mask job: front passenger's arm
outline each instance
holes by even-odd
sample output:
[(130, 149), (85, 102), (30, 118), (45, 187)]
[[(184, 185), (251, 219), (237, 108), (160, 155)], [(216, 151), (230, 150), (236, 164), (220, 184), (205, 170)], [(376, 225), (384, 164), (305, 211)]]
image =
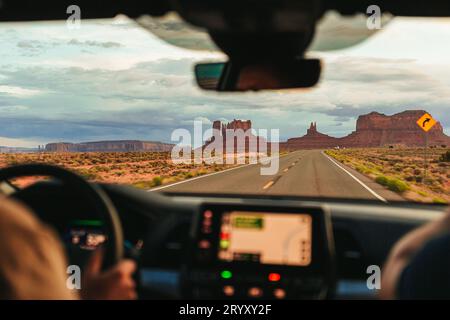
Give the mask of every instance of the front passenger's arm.
[(399, 240), (392, 250), (383, 269), (380, 295), (378, 296), (382, 299), (396, 299), (396, 291), (399, 279), (402, 272), (419, 250), (423, 248), (426, 243), (431, 239), (450, 231), (450, 207), (443, 216), (427, 224), (412, 231)]

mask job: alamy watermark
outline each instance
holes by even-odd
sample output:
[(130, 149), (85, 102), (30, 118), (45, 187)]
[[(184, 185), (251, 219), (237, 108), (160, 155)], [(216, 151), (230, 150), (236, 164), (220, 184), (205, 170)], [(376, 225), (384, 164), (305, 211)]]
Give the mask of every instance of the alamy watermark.
[(178, 143), (172, 149), (171, 154), (171, 158), (174, 164), (232, 164), (261, 164), (260, 175), (273, 175), (277, 173), (279, 168), (279, 129), (260, 129), (256, 130), (252, 129), (245, 130), (241, 129), (226, 129), (222, 130), (214, 129), (208, 129), (203, 132), (202, 121), (194, 121), (193, 136), (189, 130), (181, 128), (173, 131), (171, 136), (171, 140)]
[(68, 277), (66, 281), (66, 287), (70, 290), (81, 290), (81, 268), (77, 265), (69, 265), (66, 270), (66, 272), (68, 275)]
[(369, 290), (380, 290), (381, 288), (381, 268), (377, 265), (369, 265), (366, 270), (366, 272), (369, 276), (366, 281), (366, 285)]
[(378, 30), (382, 28), (382, 15), (381, 8), (377, 5), (369, 5), (366, 11), (366, 14), (369, 15), (366, 22), (366, 25), (369, 30)]
[(75, 29), (80, 29), (81, 27), (81, 8), (77, 5), (71, 5), (67, 7), (66, 12), (69, 16), (66, 21), (66, 24), (67, 28), (72, 30)]

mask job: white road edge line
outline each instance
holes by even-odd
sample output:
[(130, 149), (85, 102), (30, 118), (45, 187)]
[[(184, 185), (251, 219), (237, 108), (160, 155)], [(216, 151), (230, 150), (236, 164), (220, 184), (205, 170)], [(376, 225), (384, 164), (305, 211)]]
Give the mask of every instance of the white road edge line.
[(184, 183), (190, 182), (196, 180), (210, 176), (223, 173), (234, 170), (239, 168), (243, 168), (255, 164), (246, 164), (244, 165), (235, 167), (220, 171), (211, 173), (204, 175), (199, 176), (170, 184), (163, 186), (150, 189), (146, 190), (147, 192), (151, 192), (167, 188)]
[[(254, 163), (250, 163), (244, 165), (231, 168), (221, 171), (215, 172), (200, 176), (185, 180), (166, 185), (146, 190), (147, 192), (151, 192), (161, 190), (167, 188), (184, 183), (190, 182), (196, 180), (210, 176), (223, 173), (237, 169), (246, 167), (252, 165), (256, 165), (260, 163), (252, 164)], [(290, 155), (289, 152), (288, 154), (278, 157), (281, 158)]]
[(350, 176), (368, 191), (378, 199), (383, 202), (387, 202), (387, 200), (383, 198), (383, 197), (379, 195), (365, 184), (351, 173), (343, 167), (336, 161), (322, 151), (322, 154), (326, 157), (338, 167), (348, 174)]

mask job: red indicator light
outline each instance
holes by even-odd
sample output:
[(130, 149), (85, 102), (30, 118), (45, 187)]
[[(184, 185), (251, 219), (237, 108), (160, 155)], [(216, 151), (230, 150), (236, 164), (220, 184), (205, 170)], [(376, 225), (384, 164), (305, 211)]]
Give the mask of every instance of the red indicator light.
[(276, 282), (280, 281), (281, 277), (280, 274), (276, 273), (270, 273), (268, 276), (268, 280), (272, 282)]
[(229, 234), (224, 232), (223, 231), (220, 235), (220, 239), (224, 240), (228, 240), (229, 238)]

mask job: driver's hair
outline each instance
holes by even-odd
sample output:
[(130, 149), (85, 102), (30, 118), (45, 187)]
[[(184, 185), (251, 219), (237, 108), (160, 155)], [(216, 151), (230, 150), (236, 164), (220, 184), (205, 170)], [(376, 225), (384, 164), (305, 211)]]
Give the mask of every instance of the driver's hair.
[(28, 208), (10, 199), (0, 195), (0, 299), (76, 299), (78, 295), (68, 289), (66, 285), (67, 276), (66, 272), (67, 265), (65, 255), (61, 244), (54, 231), (39, 221)]

